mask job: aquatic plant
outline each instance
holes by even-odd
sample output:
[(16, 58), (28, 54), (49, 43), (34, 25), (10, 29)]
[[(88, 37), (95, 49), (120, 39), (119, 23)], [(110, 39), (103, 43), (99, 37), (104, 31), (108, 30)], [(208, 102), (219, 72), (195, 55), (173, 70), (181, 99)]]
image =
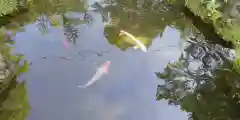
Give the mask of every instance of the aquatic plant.
[(2, 28), (1, 27), (0, 34), (0, 85), (0, 119), (9, 120), (17, 119), (19, 120), (23, 120), (26, 118), (29, 108), (29, 106), (27, 98), (27, 93), (25, 89), (25, 82), (23, 82), (17, 81), (20, 75), (28, 70), (28, 63), (25, 59), (24, 61), (22, 55), (14, 54), (11, 46), (13, 43), (8, 35), (7, 37), (6, 34), (6, 29)]

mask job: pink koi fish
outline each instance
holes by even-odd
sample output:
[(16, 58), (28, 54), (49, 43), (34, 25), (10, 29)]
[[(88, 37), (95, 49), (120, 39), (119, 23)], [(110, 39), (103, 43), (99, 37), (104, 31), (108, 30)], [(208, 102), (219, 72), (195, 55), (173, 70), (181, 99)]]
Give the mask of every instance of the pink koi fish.
[(67, 38), (65, 38), (62, 40), (62, 44), (65, 49), (69, 48), (68, 47), (68, 43)]
[(106, 61), (106, 62), (102, 64), (99, 68), (98, 67), (94, 76), (93, 76), (91, 80), (87, 81), (89, 82), (87, 83), (86, 84), (82, 86), (77, 86), (81, 88), (86, 88), (93, 84), (98, 80), (104, 75), (108, 74), (109, 67), (110, 65), (110, 61)]

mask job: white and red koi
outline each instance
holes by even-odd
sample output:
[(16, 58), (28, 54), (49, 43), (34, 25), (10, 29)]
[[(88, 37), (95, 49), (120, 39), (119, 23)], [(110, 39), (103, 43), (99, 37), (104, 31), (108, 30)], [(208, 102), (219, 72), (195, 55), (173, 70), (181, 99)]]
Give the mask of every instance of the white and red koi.
[(95, 74), (92, 78), (92, 79), (87, 82), (89, 83), (86, 83), (86, 84), (82, 86), (77, 86), (81, 88), (86, 88), (93, 84), (98, 80), (104, 75), (108, 74), (109, 67), (110, 65), (110, 61), (106, 61), (106, 62), (102, 64), (98, 69), (97, 67), (97, 70)]

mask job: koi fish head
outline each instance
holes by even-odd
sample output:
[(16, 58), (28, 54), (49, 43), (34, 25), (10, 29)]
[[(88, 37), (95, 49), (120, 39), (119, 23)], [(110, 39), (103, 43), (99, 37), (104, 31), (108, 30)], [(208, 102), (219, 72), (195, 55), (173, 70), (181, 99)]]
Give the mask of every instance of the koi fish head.
[(107, 74), (109, 69), (110, 63), (110, 61), (106, 61), (102, 66), (102, 68), (105, 74)]

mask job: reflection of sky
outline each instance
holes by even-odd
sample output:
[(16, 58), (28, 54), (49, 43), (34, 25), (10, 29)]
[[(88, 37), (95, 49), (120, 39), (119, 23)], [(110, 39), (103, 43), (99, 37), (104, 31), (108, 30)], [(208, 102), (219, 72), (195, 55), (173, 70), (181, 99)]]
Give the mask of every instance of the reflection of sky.
[[(81, 32), (76, 45), (72, 45), (68, 50), (63, 50), (61, 43), (63, 36), (62, 28), (50, 28), (51, 34), (43, 36), (35, 30), (36, 25), (26, 25), (26, 32), (18, 33), (16, 39), (16, 46), (15, 50), (24, 54), (33, 64), (30, 68), (29, 73), (25, 75), (27, 82), (29, 93), (29, 98), (32, 109), (27, 120), (156, 120), (186, 120), (186, 115), (176, 107), (168, 106), (166, 101), (155, 101), (156, 90), (158, 82), (154, 72), (163, 70), (168, 61), (174, 61), (180, 56), (180, 50), (176, 47), (166, 47), (169, 45), (178, 45), (179, 37), (179, 33), (175, 30), (171, 28), (167, 28), (162, 39), (155, 38), (155, 40), (147, 53), (136, 51), (130, 48), (125, 52), (123, 52), (108, 43), (103, 36), (103, 25), (100, 21), (95, 21), (89, 26), (82, 26)], [(81, 89), (76, 86), (85, 84), (93, 75), (97, 66), (107, 60), (111, 60), (109, 75), (104, 77), (94, 85), (86, 89)], [(91, 54), (87, 54), (85, 61), (79, 61), (80, 57), (77, 53), (84, 50), (101, 51), (110, 51), (101, 57)], [(66, 56), (72, 58), (72, 60), (60, 60), (58, 56)], [(40, 58), (47, 55), (48, 59), (44, 60)], [(99, 18), (100, 14), (94, 17)], [(157, 49), (161, 51), (154, 52)]]

